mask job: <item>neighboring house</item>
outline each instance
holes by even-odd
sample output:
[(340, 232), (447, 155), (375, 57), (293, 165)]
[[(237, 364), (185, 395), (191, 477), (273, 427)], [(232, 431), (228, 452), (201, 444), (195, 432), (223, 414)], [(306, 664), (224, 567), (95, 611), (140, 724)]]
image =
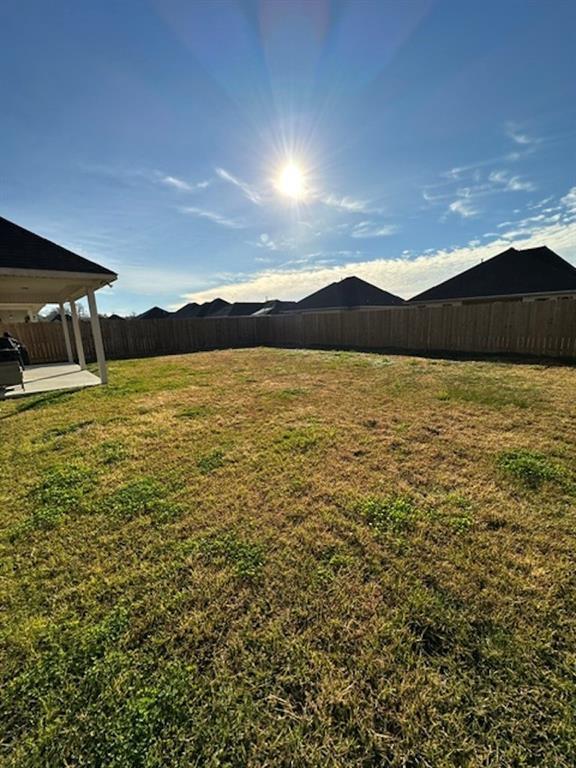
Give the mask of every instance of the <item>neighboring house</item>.
[[(59, 311), (59, 309), (55, 308), (48, 312), (38, 315), (37, 320), (39, 322), (62, 322), (62, 317)], [(67, 312), (65, 314), (67, 320), (71, 321), (71, 314)], [(80, 315), (80, 311), (81, 305), (77, 305), (79, 319), (83, 319)]]
[(173, 319), (196, 318), (203, 318), (217, 316), (227, 316), (229, 308), (233, 306), (228, 302), (220, 298), (201, 304), (193, 302), (188, 303), (172, 313), (166, 313)]
[(284, 313), (295, 309), (297, 302), (291, 301), (272, 300), (265, 303), (262, 308), (253, 313), (255, 317), (273, 315)]
[(196, 317), (202, 318), (208, 317), (212, 317), (216, 313), (225, 307), (230, 303), (220, 298), (217, 298), (211, 301), (203, 303), (199, 308)]
[(141, 314), (135, 318), (139, 320), (158, 319), (163, 319), (171, 316), (171, 313), (164, 309), (157, 306), (155, 306)]
[(191, 302), (181, 307), (172, 314), (172, 318), (177, 319), (190, 318), (197, 317), (200, 309), (200, 305), (195, 302)]
[(364, 308), (389, 306), (401, 306), (406, 303), (402, 298), (381, 289), (355, 276), (351, 276), (327, 286), (297, 302), (295, 307), (291, 310), (296, 312), (349, 310)]
[(125, 318), (117, 314), (113, 313), (114, 314), (110, 314), (107, 318), (108, 320), (112, 320), (116, 321), (121, 320), (125, 320)]
[(519, 250), (511, 248), (409, 299), (411, 304), (426, 305), (458, 304), (496, 301), (530, 301), (576, 297), (576, 268), (547, 247), (542, 247)]
[(226, 317), (249, 316), (254, 314), (265, 307), (265, 303), (261, 302), (235, 302), (224, 307), (213, 313), (212, 317)]
[(210, 302), (200, 305), (195, 302), (187, 303), (170, 316), (176, 319), (186, 318), (209, 317), (259, 316), (279, 313), (295, 307), (297, 302), (275, 300), (264, 302), (241, 302), (229, 303), (221, 299), (216, 299)]

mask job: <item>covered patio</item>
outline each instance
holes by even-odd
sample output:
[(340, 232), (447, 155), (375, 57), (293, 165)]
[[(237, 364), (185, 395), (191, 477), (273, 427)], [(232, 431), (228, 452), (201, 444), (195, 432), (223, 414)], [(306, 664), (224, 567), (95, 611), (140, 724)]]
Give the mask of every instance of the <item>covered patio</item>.
[(26, 366), (23, 372), (23, 386), (14, 386), (8, 389), (3, 393), (0, 389), (0, 400), (39, 394), (60, 390), (75, 390), (98, 385), (102, 383), (99, 377), (75, 364), (65, 363), (44, 365), (32, 365)]
[[(59, 310), (67, 360), (63, 365), (34, 365), (33, 353), (30, 366), (25, 366), (19, 382), (11, 382), (7, 387), (8, 376), (0, 380), (0, 393), (4, 383), (4, 395), (8, 397), (64, 389), (73, 389), (107, 383), (108, 378), (105, 354), (95, 294), (97, 290), (110, 284), (117, 279), (116, 273), (72, 252), (5, 219), (0, 216), (0, 337), (7, 333), (14, 337), (25, 336), (25, 324), (39, 322), (38, 315), (46, 305), (55, 304)], [(85, 296), (88, 304), (98, 375), (88, 372), (77, 302)], [(0, 355), (0, 366), (8, 366)]]

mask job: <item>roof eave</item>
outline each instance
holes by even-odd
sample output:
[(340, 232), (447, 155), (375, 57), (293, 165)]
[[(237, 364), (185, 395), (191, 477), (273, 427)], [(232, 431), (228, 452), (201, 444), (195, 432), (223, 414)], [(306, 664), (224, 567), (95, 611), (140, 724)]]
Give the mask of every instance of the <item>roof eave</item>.
[(572, 294), (576, 294), (576, 288), (570, 289), (556, 291), (527, 292), (507, 294), (499, 294), (476, 296), (458, 296), (433, 299), (414, 297), (406, 302), (412, 304), (420, 304), (443, 303), (463, 301), (481, 301), (529, 297), (539, 297), (554, 296)]
[(89, 281), (92, 282), (99, 282), (103, 285), (109, 284), (115, 281), (118, 277), (117, 273), (99, 272), (73, 272), (61, 270), (50, 270), (24, 269), (8, 267), (0, 268), (0, 275), (7, 275), (19, 277), (68, 279)]

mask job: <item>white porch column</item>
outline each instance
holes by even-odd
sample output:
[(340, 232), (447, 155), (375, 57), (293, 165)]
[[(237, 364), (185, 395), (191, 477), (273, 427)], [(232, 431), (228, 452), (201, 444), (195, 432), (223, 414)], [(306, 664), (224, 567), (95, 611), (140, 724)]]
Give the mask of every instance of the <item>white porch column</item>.
[(64, 304), (60, 302), (59, 307), (60, 315), (62, 323), (64, 337), (68, 361), (68, 362), (73, 363), (74, 361), (71, 344), (70, 336)]
[(94, 290), (88, 290), (87, 295), (90, 312), (90, 317), (97, 361), (99, 369), (99, 373), (102, 384), (107, 384), (108, 380), (108, 376), (101, 330)]
[(75, 301), (70, 301), (71, 314), (77, 354), (80, 367), (83, 371), (86, 367), (86, 364), (84, 350), (76, 305)]

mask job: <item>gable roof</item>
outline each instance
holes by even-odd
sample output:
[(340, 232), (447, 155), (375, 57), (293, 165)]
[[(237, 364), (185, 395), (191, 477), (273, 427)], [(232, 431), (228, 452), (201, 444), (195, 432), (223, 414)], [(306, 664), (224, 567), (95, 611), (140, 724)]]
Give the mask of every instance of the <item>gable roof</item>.
[(200, 308), (199, 304), (195, 302), (191, 302), (184, 305), (174, 312), (172, 316), (175, 318), (187, 318), (196, 317)]
[(263, 302), (235, 302), (223, 307), (211, 315), (217, 317), (248, 316), (251, 315), (266, 306)]
[(155, 306), (139, 315), (138, 315), (136, 319), (146, 319), (162, 319), (168, 317), (171, 313), (164, 309), (157, 306)]
[(338, 282), (334, 282), (297, 302), (295, 310), (354, 308), (368, 306), (396, 306), (405, 304), (403, 299), (379, 288), (355, 276), (350, 276)]
[(0, 269), (12, 269), (38, 271), (50, 271), (107, 275), (112, 278), (116, 278), (116, 273), (28, 230), (0, 216)]
[(413, 297), (410, 302), (436, 301), (471, 298), (476, 298), (570, 291), (576, 291), (576, 268), (546, 246), (520, 250), (513, 247)]
[(197, 317), (206, 317), (211, 316), (215, 313), (229, 304), (230, 303), (220, 298), (217, 298), (209, 302), (206, 302), (201, 305), (198, 310)]

